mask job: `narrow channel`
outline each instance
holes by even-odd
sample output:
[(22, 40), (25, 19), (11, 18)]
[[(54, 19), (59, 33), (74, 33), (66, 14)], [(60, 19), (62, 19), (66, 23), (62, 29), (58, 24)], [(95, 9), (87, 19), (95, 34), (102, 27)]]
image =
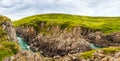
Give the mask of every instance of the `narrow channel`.
[(18, 37), (17, 36), (18, 42), (22, 50), (30, 50), (30, 49), (28, 45), (23, 38)]
[[(18, 42), (22, 50), (31, 50), (29, 46), (25, 41), (23, 38), (17, 37), (18, 38)], [(100, 46), (96, 46), (94, 43), (90, 43), (90, 47), (93, 49), (97, 49), (102, 48)]]
[(90, 43), (90, 47), (93, 49), (98, 49), (103, 48), (101, 46), (97, 46), (93, 43)]

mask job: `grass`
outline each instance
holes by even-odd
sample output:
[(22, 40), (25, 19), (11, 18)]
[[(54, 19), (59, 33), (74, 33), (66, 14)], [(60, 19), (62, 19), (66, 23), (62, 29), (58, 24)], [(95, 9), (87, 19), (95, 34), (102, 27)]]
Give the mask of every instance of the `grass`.
[(119, 25), (120, 21), (120, 17), (99, 17), (83, 16), (74, 15), (66, 14), (61, 14), (53, 13), (51, 14), (43, 14), (31, 16), (23, 18), (19, 20), (13, 22), (15, 27), (23, 26), (24, 25), (28, 26), (32, 26), (37, 30), (39, 30), (39, 25), (40, 23), (44, 23), (45, 24), (45, 28), (49, 27), (50, 26), (59, 26), (63, 29), (67, 27), (71, 28), (72, 27), (78, 27), (76, 26), (80, 27), (79, 26), (93, 29), (94, 30), (99, 30), (105, 33), (109, 33), (116, 32), (120, 31), (120, 23)]
[(108, 54), (115, 54), (115, 52), (119, 52), (120, 51), (120, 47), (106, 47), (108, 48), (103, 48), (96, 50), (86, 51), (88, 52), (83, 52), (80, 56), (80, 58), (88, 59), (92, 57), (96, 51), (101, 50), (99, 51), (103, 51), (103, 54), (107, 55)]
[(14, 54), (12, 52), (10, 49), (3, 47), (5, 46), (0, 46), (0, 61), (1, 61), (6, 57), (8, 57)]
[[(9, 36), (5, 35), (1, 35), (0, 33), (1, 38), (0, 36), (0, 61), (2, 61), (2, 59), (5, 59), (3, 58), (11, 56), (17, 53), (19, 49), (19, 47), (16, 43), (12, 42), (9, 42), (7, 38)], [(4, 34), (4, 33), (3, 32), (3, 34)]]
[(0, 25), (5, 21), (10, 21), (10, 19), (5, 16), (0, 15)]
[(81, 58), (87, 59), (92, 57), (95, 51), (96, 50), (90, 50), (92, 51), (88, 51), (81, 54), (80, 57)]
[(103, 53), (107, 54), (111, 53), (109, 54), (114, 53), (120, 51), (120, 47), (108, 47), (110, 48), (105, 48), (101, 49), (103, 50)]
[(16, 43), (12, 42), (8, 42), (4, 41), (5, 42), (0, 42), (0, 61), (1, 61), (6, 57), (12, 56), (13, 55), (17, 53), (19, 49), (19, 47)]

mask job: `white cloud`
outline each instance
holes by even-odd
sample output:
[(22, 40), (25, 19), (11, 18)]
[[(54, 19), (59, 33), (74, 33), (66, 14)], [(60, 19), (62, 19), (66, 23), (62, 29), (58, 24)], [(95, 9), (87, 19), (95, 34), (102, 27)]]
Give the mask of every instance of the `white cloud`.
[(120, 16), (120, 0), (0, 0), (0, 15), (5, 15), (13, 19), (18, 19), (25, 16), (33, 15), (43, 13), (65, 13), (85, 15), (101, 16)]

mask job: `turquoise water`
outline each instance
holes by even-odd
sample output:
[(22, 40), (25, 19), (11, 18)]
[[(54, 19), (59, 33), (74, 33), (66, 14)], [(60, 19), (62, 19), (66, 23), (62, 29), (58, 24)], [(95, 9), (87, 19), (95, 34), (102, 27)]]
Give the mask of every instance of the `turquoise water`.
[[(30, 50), (29, 46), (28, 45), (24, 40), (25, 39), (23, 39), (19, 37), (16, 38), (18, 38), (18, 42), (20, 46), (22, 49), (23, 50)], [(90, 47), (93, 49), (97, 49), (102, 48), (100, 46), (96, 46), (94, 43), (90, 43)]]
[(94, 43), (90, 43), (90, 47), (93, 49), (97, 49), (102, 48), (100, 46), (96, 46)]
[(19, 37), (16, 38), (18, 38), (18, 42), (20, 46), (22, 49), (23, 50), (30, 50), (29, 46), (28, 45), (24, 40), (25, 39), (23, 39)]

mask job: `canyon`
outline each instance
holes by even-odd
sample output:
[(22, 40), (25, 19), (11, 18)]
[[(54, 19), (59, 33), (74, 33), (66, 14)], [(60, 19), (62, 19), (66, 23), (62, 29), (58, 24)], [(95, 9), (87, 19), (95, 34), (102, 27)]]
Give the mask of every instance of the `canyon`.
[[(5, 61), (14, 60), (18, 61), (16, 60), (18, 59), (16, 58), (21, 58), (23, 53), (23, 55), (25, 55), (26, 58), (23, 59), (29, 59), (29, 57), (27, 56), (31, 55), (31, 60), (35, 61), (40, 60), (42, 61), (51, 60), (51, 61), (55, 59), (54, 58), (59, 58), (58, 61), (64, 61), (64, 60), (67, 56), (69, 60), (67, 61), (82, 61), (82, 57), (78, 58), (80, 54), (84, 53), (82, 52), (90, 51), (97, 48), (94, 47), (100, 47), (100, 49), (105, 48), (109, 48), (107, 47), (111, 46), (115, 47), (120, 45), (120, 32), (114, 32), (107, 34), (106, 34), (99, 30), (94, 30), (96, 29), (89, 28), (82, 26), (73, 26), (69, 27), (70, 24), (71, 26), (71, 22), (69, 25), (69, 21), (67, 22), (63, 22), (62, 24), (58, 25), (49, 25), (49, 22), (40, 20), (36, 18), (32, 19), (33, 20), (29, 22), (31, 23), (23, 23), (18, 26), (13, 25), (9, 18), (5, 19), (1, 15), (0, 19), (1, 17), (2, 22), (0, 22), (1, 28), (8, 34), (6, 34), (8, 38), (6, 39), (10, 42), (14, 42), (17, 43), (17, 44), (27, 42), (24, 44), (27, 44), (26, 47), (28, 46), (30, 48), (28, 49), (21, 48), (24, 49), (19, 51), (13, 58), (15, 59), (11, 59), (11, 57), (6, 58)], [(102, 54), (106, 57), (107, 56), (102, 53), (97, 52), (96, 54)], [(55, 24), (52, 20), (50, 24)], [(19, 40), (22, 40), (23, 38), (24, 42), (20, 42)], [(74, 60), (74, 57), (78, 57), (76, 58)], [(19, 23), (21, 22), (17, 22), (15, 23)], [(24, 50), (28, 50), (28, 51), (24, 51)], [(35, 59), (36, 57), (36, 60), (32, 60)], [(49, 15), (50, 19), (52, 16), (50, 17)], [(0, 42), (2, 40), (1, 38)], [(29, 51), (30, 49), (32, 51)], [(47, 59), (44, 58), (48, 57), (47, 58)], [(19, 61), (20, 60), (22, 59), (17, 60)], [(14, 21), (13, 23), (15, 24)], [(93, 47), (90, 46), (92, 45)], [(50, 57), (51, 57), (53, 58), (49, 58)], [(39, 18), (41, 18), (40, 16)], [(115, 52), (117, 52), (116, 50)], [(101, 59), (103, 59), (102, 57)], [(71, 57), (73, 58), (70, 58)]]

